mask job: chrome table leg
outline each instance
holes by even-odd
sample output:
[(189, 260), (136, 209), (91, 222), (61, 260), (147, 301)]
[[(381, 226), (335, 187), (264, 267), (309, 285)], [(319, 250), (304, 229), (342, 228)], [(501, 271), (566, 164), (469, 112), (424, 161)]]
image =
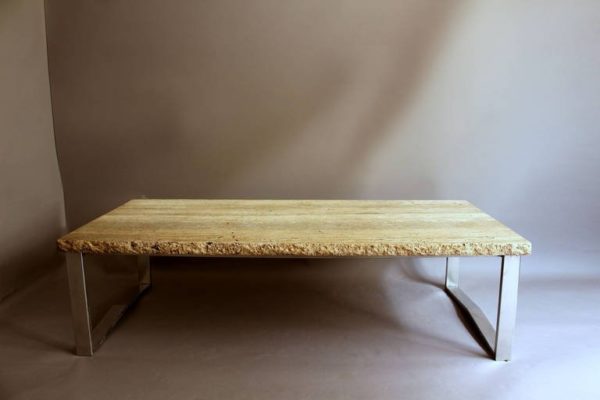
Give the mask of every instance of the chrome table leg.
[(512, 342), (516, 321), (517, 301), (520, 264), (520, 257), (516, 256), (504, 256), (502, 259), (500, 285), (497, 316), (495, 345), (495, 359), (508, 361), (511, 357)]
[(487, 349), (493, 356), (495, 360), (509, 361), (511, 356), (511, 348), (516, 319), (517, 298), (520, 263), (520, 256), (502, 256), (500, 279), (500, 285), (496, 324), (495, 329), (482, 311), (459, 286), (459, 257), (447, 257), (445, 289), (451, 299), (469, 315), (484, 338)]
[(138, 289), (134, 296), (125, 304), (113, 305), (96, 325), (92, 327), (90, 316), (86, 285), (84, 262), (84, 255), (80, 253), (66, 253), (66, 260), (70, 292), (71, 306), (76, 348), (76, 355), (91, 356), (100, 346), (110, 331), (117, 323), (126, 311), (151, 284), (149, 256), (138, 256), (137, 262), (138, 270)]
[(150, 257), (146, 255), (137, 256), (138, 278), (139, 286), (139, 290), (142, 291), (149, 287), (151, 283)]
[(87, 294), (83, 261), (83, 254), (79, 253), (67, 253), (66, 255), (71, 304), (72, 318), (75, 340), (76, 350), (76, 354), (84, 356), (91, 356), (93, 353), (92, 338), (92, 328), (91, 328)]

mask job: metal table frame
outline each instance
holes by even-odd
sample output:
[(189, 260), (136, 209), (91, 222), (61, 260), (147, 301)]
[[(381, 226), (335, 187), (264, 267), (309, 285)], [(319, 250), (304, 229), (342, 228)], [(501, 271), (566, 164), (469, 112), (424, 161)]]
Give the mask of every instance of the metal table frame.
[(83, 253), (67, 253), (66, 257), (74, 335), (77, 355), (90, 356), (101, 346), (108, 334), (121, 318), (130, 306), (134, 304), (137, 300), (151, 285), (151, 273), (149, 256), (145, 255), (137, 256), (138, 278), (138, 290), (129, 302), (112, 306), (94, 327), (92, 326), (88, 301)]
[(480, 308), (459, 286), (459, 274), (460, 266), (458, 257), (447, 257), (446, 268), (445, 290), (448, 295), (455, 303), (460, 308), (468, 315), (484, 339), (484, 348), (496, 361), (510, 361), (511, 355), (512, 343), (516, 321), (518, 289), (520, 270), (520, 256), (501, 256), (500, 281), (495, 328)]
[[(474, 301), (459, 287), (459, 257), (446, 257), (446, 268), (445, 291), (458, 307), (463, 310), (472, 321), (484, 340), (484, 349), (496, 360), (509, 361), (511, 357), (511, 350), (516, 318), (517, 300), (520, 264), (520, 256), (500, 256), (501, 260), (499, 293), (496, 323), (494, 327)], [(113, 305), (95, 327), (91, 325), (85, 274), (84, 253), (67, 253), (67, 266), (76, 350), (76, 355), (87, 356), (92, 356), (104, 341), (109, 332), (117, 323), (129, 307), (151, 286), (150, 257), (146, 255), (137, 255), (138, 277), (138, 290), (129, 303)]]

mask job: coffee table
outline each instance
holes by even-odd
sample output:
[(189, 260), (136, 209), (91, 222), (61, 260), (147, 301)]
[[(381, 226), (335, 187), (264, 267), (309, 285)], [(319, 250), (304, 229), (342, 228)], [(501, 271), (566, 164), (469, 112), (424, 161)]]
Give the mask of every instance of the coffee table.
[[(471, 318), (484, 340), (483, 346), (495, 360), (509, 360), (516, 317), (520, 257), (531, 254), (532, 243), (466, 201), (344, 200), (220, 200), (136, 199), (128, 202), (58, 239), (58, 248), (66, 253), (76, 350), (77, 355), (92, 356), (129, 306), (151, 285), (150, 256), (270, 257), (386, 257), (405, 256), (446, 257), (445, 289), (449, 297)], [(129, 255), (138, 257), (139, 287), (136, 295), (129, 303), (113, 306), (96, 326), (91, 326), (84, 264), (88, 254), (101, 255)], [(494, 326), (480, 309), (459, 286), (459, 258), (467, 256), (500, 256), (500, 282), (497, 315)]]

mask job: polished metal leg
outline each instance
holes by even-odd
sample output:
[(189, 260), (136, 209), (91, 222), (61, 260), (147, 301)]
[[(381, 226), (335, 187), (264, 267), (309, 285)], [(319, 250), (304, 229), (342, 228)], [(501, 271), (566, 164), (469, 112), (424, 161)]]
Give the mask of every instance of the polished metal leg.
[(84, 356), (89, 356), (93, 355), (92, 334), (87, 295), (83, 257), (82, 253), (66, 253), (66, 260), (70, 293), (72, 317), (76, 349), (76, 354)]
[(473, 321), (485, 340), (486, 348), (493, 356), (495, 360), (510, 361), (512, 341), (516, 319), (517, 298), (520, 262), (520, 256), (502, 256), (499, 297), (496, 324), (495, 329), (482, 311), (459, 286), (459, 257), (447, 257), (445, 289), (449, 296), (458, 306), (462, 308)]
[(452, 287), (450, 288), (458, 287), (459, 283), (459, 257), (448, 257), (446, 260), (446, 272), (445, 287), (447, 288)]
[(142, 291), (148, 288), (151, 284), (150, 256), (145, 255), (137, 256), (138, 276), (139, 286), (139, 290)]
[(495, 347), (495, 359), (509, 361), (511, 356), (512, 341), (516, 322), (517, 301), (518, 293), (518, 286), (520, 270), (520, 256), (503, 256), (502, 260), (498, 306), (496, 330)]
[(67, 253), (67, 268), (69, 281), (72, 315), (77, 355), (86, 356), (92, 356), (94, 351), (98, 349), (110, 331), (117, 323), (126, 311), (151, 284), (149, 256), (138, 256), (137, 262), (138, 270), (138, 289), (134, 296), (125, 304), (117, 304), (112, 306), (94, 327), (91, 324), (85, 277), (84, 256), (80, 253)]

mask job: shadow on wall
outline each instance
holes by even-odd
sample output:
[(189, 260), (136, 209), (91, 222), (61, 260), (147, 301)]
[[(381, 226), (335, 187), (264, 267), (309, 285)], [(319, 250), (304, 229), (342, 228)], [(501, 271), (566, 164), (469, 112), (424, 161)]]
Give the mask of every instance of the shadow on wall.
[(454, 6), (448, 2), (398, 2), (389, 0), (329, 2), (225, 1), (187, 2), (132, 1), (124, 2), (88, 2), (61, 0), (47, 3), (49, 56), (57, 147), (64, 186), (69, 226), (75, 227), (133, 197), (253, 197), (304, 198), (351, 197), (362, 165), (386, 134), (390, 134), (389, 123), (400, 118), (419, 87)]
[(39, 277), (56, 268), (60, 260), (56, 252), (55, 239), (65, 230), (65, 216), (61, 183), (53, 138), (44, 26), (43, 1), (2, 0), (0, 4), (0, 244), (0, 302), (13, 293), (29, 285)]
[[(16, 291), (27, 286), (56, 268), (63, 260), (62, 256), (57, 252), (55, 244), (56, 238), (63, 233), (64, 222), (62, 217), (62, 210), (57, 210), (55, 215), (43, 215), (43, 222), (37, 221), (35, 225), (26, 224), (20, 229), (13, 229), (11, 233), (15, 233), (13, 240), (7, 241), (2, 251), (2, 256), (0, 260), (0, 269), (2, 276), (0, 287), (0, 302), (11, 295)], [(35, 235), (30, 234), (35, 231)]]

